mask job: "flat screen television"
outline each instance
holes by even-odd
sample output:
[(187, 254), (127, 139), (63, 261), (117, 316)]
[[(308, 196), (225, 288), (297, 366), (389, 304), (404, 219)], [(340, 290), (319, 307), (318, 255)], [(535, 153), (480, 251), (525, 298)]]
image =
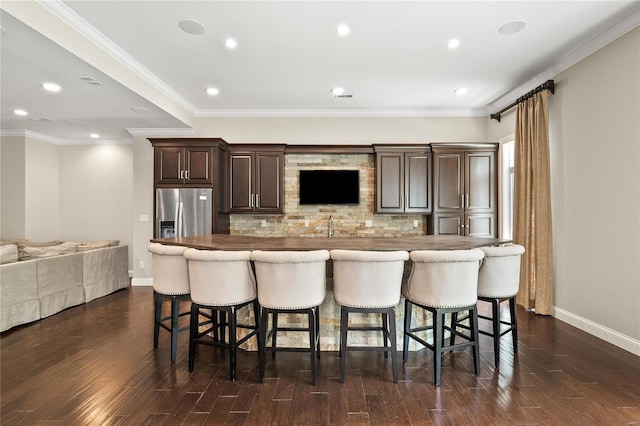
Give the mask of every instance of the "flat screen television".
[(359, 204), (359, 170), (300, 170), (299, 182), (300, 194), (300, 205), (327, 204)]

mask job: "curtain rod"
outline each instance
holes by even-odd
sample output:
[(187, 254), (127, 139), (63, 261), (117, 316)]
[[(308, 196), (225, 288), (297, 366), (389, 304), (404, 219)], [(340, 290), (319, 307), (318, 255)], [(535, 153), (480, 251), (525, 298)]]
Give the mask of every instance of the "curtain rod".
[(537, 87), (531, 91), (520, 97), (515, 101), (509, 105), (505, 107), (499, 111), (490, 115), (490, 119), (496, 119), (499, 123), (501, 120), (501, 114), (509, 110), (515, 106), (527, 100), (537, 93), (538, 93), (544, 90), (549, 90), (553, 95), (555, 92), (555, 87), (554, 80), (547, 80), (546, 82)]

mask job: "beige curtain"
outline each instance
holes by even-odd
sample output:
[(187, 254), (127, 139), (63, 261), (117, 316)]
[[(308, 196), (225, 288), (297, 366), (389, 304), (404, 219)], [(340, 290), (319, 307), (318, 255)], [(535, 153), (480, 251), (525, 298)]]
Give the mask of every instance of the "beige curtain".
[(523, 245), (526, 250), (522, 258), (520, 281), (520, 289), (515, 301), (526, 309), (535, 309), (536, 314), (549, 315), (553, 313), (553, 267), (549, 145), (548, 94), (546, 89), (518, 105), (516, 119), (514, 163), (514, 242)]

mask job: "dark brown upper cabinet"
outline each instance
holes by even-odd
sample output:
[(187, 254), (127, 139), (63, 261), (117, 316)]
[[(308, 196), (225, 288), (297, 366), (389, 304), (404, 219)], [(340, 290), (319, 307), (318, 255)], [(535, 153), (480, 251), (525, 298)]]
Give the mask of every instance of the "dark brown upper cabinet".
[(156, 184), (162, 184), (181, 185), (185, 184), (196, 185), (211, 185), (213, 182), (212, 151), (212, 147), (190, 146), (185, 147), (157, 147), (155, 150), (155, 174)]
[(284, 197), (284, 145), (263, 145), (230, 145), (230, 186), (229, 213), (283, 213)]
[(496, 233), (496, 218), (497, 168), (496, 164), (497, 144), (431, 144), (433, 157), (434, 179), (434, 201), (432, 223), (433, 234), (450, 235), (484, 236), (494, 237)]
[(432, 166), (431, 152), (428, 146), (375, 145), (376, 161), (376, 213), (397, 213), (428, 214), (432, 212), (432, 174), (431, 170)]

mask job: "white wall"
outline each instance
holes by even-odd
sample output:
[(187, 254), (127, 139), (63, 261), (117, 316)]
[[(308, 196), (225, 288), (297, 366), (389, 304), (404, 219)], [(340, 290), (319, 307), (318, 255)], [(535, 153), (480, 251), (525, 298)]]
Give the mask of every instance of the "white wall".
[(25, 148), (24, 137), (2, 137), (0, 140), (0, 239), (8, 239), (23, 238), (25, 234)]
[(486, 123), (484, 117), (382, 117), (376, 118), (317, 117), (313, 118), (200, 118), (195, 129), (197, 137), (221, 137), (230, 143), (256, 143), (317, 144), (355, 144), (400, 143), (451, 142), (484, 142)]
[(118, 144), (114, 145), (103, 145), (60, 145), (60, 182), (59, 203), (61, 236), (66, 240), (85, 241), (96, 241), (110, 239), (119, 239), (121, 245), (132, 245), (133, 224), (131, 218), (133, 189), (133, 145)]
[(45, 241), (63, 239), (60, 228), (60, 211), (59, 194), (60, 190), (59, 173), (59, 146), (27, 137), (25, 141), (25, 156), (26, 160), (25, 175), (25, 238), (35, 241)]
[(640, 341), (640, 29), (636, 29), (556, 77), (558, 89), (550, 109), (556, 164), (554, 201), (557, 206), (554, 219), (556, 234), (556, 306), (562, 310), (559, 314), (574, 315), (586, 319)]
[[(550, 147), (554, 246), (555, 316), (593, 334), (640, 355), (640, 70), (640, 28), (632, 31), (555, 77), (556, 94), (550, 96)], [(514, 133), (515, 113), (505, 115), (501, 124), (491, 119), (487, 128), (487, 138), (494, 140)]]

